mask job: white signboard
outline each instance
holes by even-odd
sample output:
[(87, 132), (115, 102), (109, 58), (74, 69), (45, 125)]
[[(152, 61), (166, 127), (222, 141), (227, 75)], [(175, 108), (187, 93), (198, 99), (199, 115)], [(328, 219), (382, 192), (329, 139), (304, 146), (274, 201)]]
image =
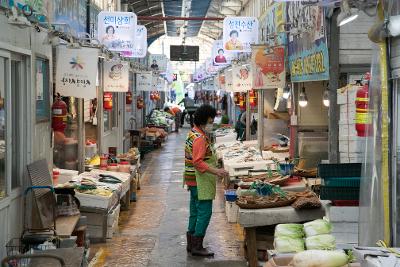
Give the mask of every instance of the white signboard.
[(136, 86), (138, 91), (152, 91), (153, 73), (150, 71), (146, 72), (141, 72), (136, 74)]
[(233, 90), (232, 81), (233, 83), (232, 76), (232, 69), (229, 69), (224, 71), (225, 83), (225, 90), (229, 92), (232, 92)]
[(224, 49), (224, 45), (223, 40), (216, 40), (215, 42), (214, 40), (212, 51), (212, 57), (214, 65), (225, 65), (230, 64), (236, 53), (230, 52)]
[(127, 51), (121, 54), (125, 57), (139, 58), (143, 58), (146, 57), (147, 53), (148, 46), (147, 39), (147, 30), (145, 26), (141, 25), (137, 25), (136, 29), (136, 33), (134, 46), (132, 51)]
[(56, 84), (57, 92), (64, 96), (70, 96), (79, 98), (92, 99), (97, 98), (96, 83), (99, 50), (92, 48), (82, 48), (78, 49), (72, 48), (68, 48), (65, 46), (57, 46), (57, 53), (56, 76)]
[(257, 18), (253, 17), (225, 17), (223, 24), (223, 39), (224, 47), (225, 51), (234, 52), (251, 52), (251, 44), (258, 44), (258, 33), (259, 31), (258, 26), (258, 22)]
[(250, 63), (247, 65), (233, 65), (232, 68), (232, 91), (235, 92), (246, 92), (252, 89), (252, 80), (253, 80)]
[(130, 12), (113, 12), (101, 11), (98, 16), (98, 40), (104, 45), (111, 51), (118, 51), (124, 54), (132, 54), (134, 48), (136, 33), (137, 21), (137, 17), (134, 13)]
[(150, 54), (149, 58), (148, 67), (153, 71), (157, 73), (165, 73), (167, 69), (168, 62), (168, 58), (165, 55), (161, 54)]
[(165, 80), (161, 78), (153, 76), (152, 87), (152, 91), (157, 91), (161, 92), (162, 91), (166, 91)]
[(129, 92), (129, 66), (128, 62), (114, 61), (105, 61), (104, 66), (104, 92)]

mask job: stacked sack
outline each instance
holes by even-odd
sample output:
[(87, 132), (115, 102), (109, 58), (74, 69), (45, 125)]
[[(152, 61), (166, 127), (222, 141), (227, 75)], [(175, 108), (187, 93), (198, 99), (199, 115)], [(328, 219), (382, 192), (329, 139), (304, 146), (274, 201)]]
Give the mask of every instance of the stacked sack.
[(332, 227), (328, 220), (323, 219), (319, 219), (303, 224), (280, 224), (276, 226), (274, 237), (274, 248), (279, 253), (295, 253), (306, 250), (336, 250), (336, 244), (335, 237), (331, 236)]

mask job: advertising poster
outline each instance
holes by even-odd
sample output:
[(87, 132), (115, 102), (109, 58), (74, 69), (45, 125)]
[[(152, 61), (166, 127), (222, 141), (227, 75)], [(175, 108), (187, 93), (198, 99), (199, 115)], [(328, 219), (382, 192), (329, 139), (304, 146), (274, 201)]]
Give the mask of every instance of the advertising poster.
[(212, 49), (212, 57), (214, 65), (218, 66), (230, 64), (235, 55), (235, 53), (227, 51), (224, 49), (224, 45), (223, 40), (217, 40), (215, 41), (214, 41)]
[(79, 98), (92, 99), (97, 98), (96, 84), (97, 70), (97, 66), (99, 50), (91, 48), (82, 48), (78, 49), (68, 48), (64, 46), (57, 46), (57, 53), (56, 76), (56, 84), (57, 92), (64, 96), (70, 96)]
[(147, 71), (145, 72), (140, 72), (136, 74), (136, 87), (138, 91), (152, 91), (153, 78), (153, 74), (151, 71)]
[(285, 67), (285, 49), (283, 46), (279, 46), (270, 48), (266, 45), (257, 45), (252, 47), (252, 60), (251, 58), (253, 73), (253, 89), (270, 89), (283, 88), (285, 85), (286, 74)]
[(265, 22), (265, 43), (271, 46), (286, 45), (287, 41), (287, 33), (285, 32), (286, 14), (286, 3), (275, 3), (267, 9), (266, 13)]
[(139, 58), (143, 58), (146, 56), (147, 52), (148, 45), (147, 42), (147, 30), (145, 26), (141, 25), (137, 25), (136, 30), (136, 34), (134, 46), (132, 51), (125, 51), (121, 54), (125, 57)]
[(117, 51), (125, 53), (130, 53), (134, 48), (136, 33), (137, 21), (137, 17), (134, 13), (130, 12), (111, 12), (101, 11), (98, 16), (98, 40), (104, 45), (111, 51)]
[(286, 4), (287, 6), (287, 21), (291, 24), (293, 29), (297, 29), (293, 33), (289, 35), (288, 46), (289, 65), (292, 82), (300, 82), (326, 80), (329, 80), (329, 58), (325, 25), (325, 19), (323, 7), (316, 6), (304, 5), (300, 2), (291, 2)]
[(252, 89), (252, 87), (253, 79), (250, 65), (246, 65), (233, 65), (232, 68), (232, 91), (235, 92), (246, 92)]
[(233, 84), (232, 69), (229, 69), (224, 71), (225, 81), (225, 90), (229, 92), (233, 92)]
[(251, 44), (258, 44), (258, 22), (257, 18), (251, 17), (226, 17), (223, 22), (223, 37), (224, 49), (229, 52), (251, 52)]
[(165, 55), (161, 54), (150, 54), (149, 58), (148, 67), (153, 71), (157, 73), (164, 73), (167, 71), (168, 59)]
[(165, 80), (155, 75), (153, 75), (152, 80), (152, 87), (151, 91), (157, 91), (161, 92), (162, 91), (166, 91)]
[(129, 66), (128, 62), (114, 61), (104, 61), (104, 78), (103, 76), (104, 83), (104, 92), (129, 92)]
[(225, 76), (225, 75), (226, 74), (222, 73), (217, 76), (218, 78), (218, 83), (221, 90), (225, 90), (226, 83)]
[(213, 59), (209, 58), (207, 60), (206, 58), (205, 64), (206, 74), (209, 76), (215, 75), (218, 71), (218, 67), (213, 64)]

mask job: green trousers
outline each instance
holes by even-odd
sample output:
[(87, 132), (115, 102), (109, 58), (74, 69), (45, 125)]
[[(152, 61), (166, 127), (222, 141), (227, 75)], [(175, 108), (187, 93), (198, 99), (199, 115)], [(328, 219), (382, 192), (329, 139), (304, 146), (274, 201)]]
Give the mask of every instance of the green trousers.
[(198, 196), (197, 187), (193, 186), (189, 186), (190, 196), (190, 211), (188, 231), (192, 234), (197, 237), (204, 237), (211, 218), (212, 212), (212, 200), (198, 200)]

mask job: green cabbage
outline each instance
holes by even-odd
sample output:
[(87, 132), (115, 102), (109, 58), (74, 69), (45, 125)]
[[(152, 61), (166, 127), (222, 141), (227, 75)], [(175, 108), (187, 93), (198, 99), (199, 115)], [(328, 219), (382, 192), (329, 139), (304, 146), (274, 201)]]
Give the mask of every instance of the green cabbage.
[(316, 236), (308, 237), (305, 239), (305, 243), (307, 250), (332, 250), (336, 249), (336, 243), (335, 239), (336, 238), (331, 235), (327, 234), (323, 235), (320, 235)]
[(329, 222), (329, 221), (322, 219), (318, 219), (304, 224), (304, 229), (306, 236), (307, 237), (308, 237), (325, 234), (330, 234), (332, 229), (332, 225)]
[(304, 232), (303, 225), (301, 224), (280, 224), (276, 226), (275, 231), (275, 237), (282, 237), (299, 238), (303, 238), (304, 236)]
[(304, 240), (300, 238), (294, 239), (296, 238), (282, 237), (275, 237), (274, 242), (274, 246), (275, 250), (281, 253), (290, 253), (304, 251)]

